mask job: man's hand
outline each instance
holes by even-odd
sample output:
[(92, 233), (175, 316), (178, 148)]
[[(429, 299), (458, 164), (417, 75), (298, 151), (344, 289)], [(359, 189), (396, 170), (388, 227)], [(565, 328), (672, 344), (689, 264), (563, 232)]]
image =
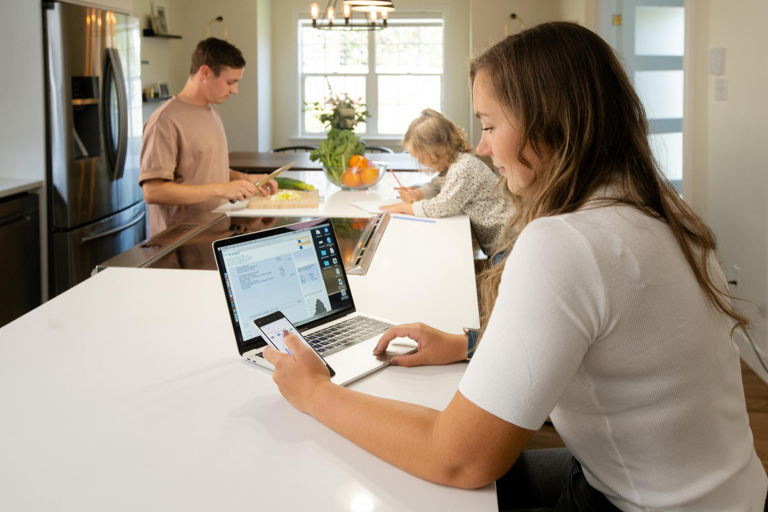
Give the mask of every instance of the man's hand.
[(467, 336), (462, 334), (451, 334), (420, 323), (395, 326), (389, 328), (382, 336), (374, 349), (374, 355), (383, 354), (391, 341), (398, 337), (407, 337), (417, 342), (418, 348), (417, 352), (410, 354), (391, 357), (390, 364), (410, 367), (414, 366), (447, 364), (466, 359), (467, 355)]
[(424, 194), (419, 187), (400, 187), (395, 189), (399, 192), (400, 199), (405, 202), (410, 203), (424, 199)]
[(380, 207), (380, 210), (385, 211), (391, 213), (399, 213), (413, 215), (414, 213), (413, 208), (411, 203), (404, 203), (406, 202), (389, 205), (384, 205)]
[(291, 354), (286, 354), (267, 346), (263, 352), (264, 358), (275, 366), (273, 378), (283, 396), (295, 407), (302, 412), (309, 413), (314, 393), (320, 389), (324, 384), (330, 384), (330, 376), (327, 368), (320, 359), (312, 350), (297, 339), (294, 335), (284, 331), (284, 341)]
[(245, 200), (253, 196), (258, 191), (251, 181), (243, 179), (238, 179), (229, 182), (229, 183), (219, 185), (219, 190), (218, 195), (223, 198), (235, 201)]
[[(278, 188), (278, 184), (275, 179), (270, 179), (268, 182), (261, 186), (256, 190), (264, 196), (269, 196), (277, 192)], [(262, 174), (260, 175), (248, 175), (250, 180), (255, 184), (260, 180), (264, 178), (267, 175)]]

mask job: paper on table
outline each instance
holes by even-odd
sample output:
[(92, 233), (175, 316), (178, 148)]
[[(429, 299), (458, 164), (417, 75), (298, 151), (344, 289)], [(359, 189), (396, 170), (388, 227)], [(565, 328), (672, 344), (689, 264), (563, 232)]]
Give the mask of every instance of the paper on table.
[(382, 200), (369, 200), (350, 202), (350, 205), (358, 208), (364, 211), (371, 213), (381, 213), (380, 206), (385, 205), (396, 204), (400, 202), (399, 200), (395, 199), (386, 199)]

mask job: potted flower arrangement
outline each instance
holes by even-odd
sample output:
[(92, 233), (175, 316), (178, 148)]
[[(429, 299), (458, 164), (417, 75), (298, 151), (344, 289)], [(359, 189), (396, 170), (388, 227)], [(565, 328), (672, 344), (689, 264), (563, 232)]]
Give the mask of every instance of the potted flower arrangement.
[(323, 104), (316, 102), (308, 105), (309, 109), (319, 112), (318, 118), (328, 129), (327, 135), (316, 150), (311, 152), (310, 157), (312, 161), (320, 161), (324, 168), (326, 175), (331, 182), (345, 189), (365, 189), (376, 183), (387, 166), (368, 161), (364, 155), (364, 144), (354, 130), (357, 124), (366, 120), (370, 115), (363, 103), (356, 101), (345, 94), (332, 96)]

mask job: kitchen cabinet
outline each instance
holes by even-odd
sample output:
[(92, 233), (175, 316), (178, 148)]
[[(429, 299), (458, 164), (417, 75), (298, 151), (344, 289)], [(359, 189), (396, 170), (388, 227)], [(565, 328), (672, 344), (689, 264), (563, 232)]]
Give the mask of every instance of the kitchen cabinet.
[(0, 326), (4, 325), (41, 304), (41, 274), (38, 196), (32, 193), (22, 193), (0, 199), (0, 263), (0, 281), (3, 291), (0, 297)]

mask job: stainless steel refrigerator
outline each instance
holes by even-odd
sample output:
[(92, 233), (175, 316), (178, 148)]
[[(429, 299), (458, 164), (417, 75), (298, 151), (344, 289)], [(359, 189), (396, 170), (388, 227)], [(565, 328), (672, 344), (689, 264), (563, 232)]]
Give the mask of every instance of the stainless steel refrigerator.
[(51, 296), (58, 294), (88, 277), (96, 265), (141, 242), (145, 237), (145, 210), (138, 179), (142, 124), (140, 62), (140, 39), (139, 20), (117, 12), (54, 1), (43, 1), (43, 13), (46, 91), (48, 234)]

